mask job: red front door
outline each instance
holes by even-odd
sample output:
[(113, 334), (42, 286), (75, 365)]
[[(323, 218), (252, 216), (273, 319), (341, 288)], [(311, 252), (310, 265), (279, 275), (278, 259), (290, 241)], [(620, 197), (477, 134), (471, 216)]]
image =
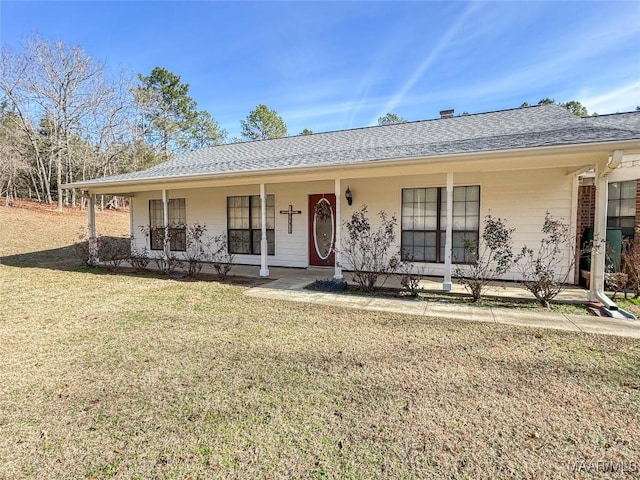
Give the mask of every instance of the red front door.
[(334, 245), (335, 240), (336, 222), (335, 212), (336, 204), (335, 194), (317, 194), (313, 195), (309, 195), (309, 264), (313, 266), (334, 266), (335, 262)]

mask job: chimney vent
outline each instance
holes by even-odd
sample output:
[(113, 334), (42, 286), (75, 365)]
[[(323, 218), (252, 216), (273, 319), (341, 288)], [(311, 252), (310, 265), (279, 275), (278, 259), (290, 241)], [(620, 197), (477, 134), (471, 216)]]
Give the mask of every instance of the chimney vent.
[(444, 110), (440, 111), (440, 115), (441, 119), (450, 118), (454, 117), (454, 109), (450, 109), (448, 110)]

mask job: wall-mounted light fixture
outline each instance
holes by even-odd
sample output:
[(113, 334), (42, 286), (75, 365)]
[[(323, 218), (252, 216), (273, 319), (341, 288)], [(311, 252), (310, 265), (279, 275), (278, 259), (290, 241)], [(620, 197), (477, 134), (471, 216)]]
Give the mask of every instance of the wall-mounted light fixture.
[(353, 198), (352, 193), (349, 187), (348, 186), (345, 192), (345, 197), (349, 206), (351, 206), (353, 201)]

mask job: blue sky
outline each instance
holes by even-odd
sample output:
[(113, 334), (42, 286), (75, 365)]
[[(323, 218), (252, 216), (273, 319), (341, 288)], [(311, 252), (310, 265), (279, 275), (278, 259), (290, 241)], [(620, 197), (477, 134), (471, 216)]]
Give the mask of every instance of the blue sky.
[(560, 101), (577, 100), (599, 114), (634, 110), (640, 103), (640, 2), (291, 2), (127, 1), (19, 2), (3, 0), (0, 4), (1, 43), (16, 48), (24, 36), (37, 31), (44, 38), (82, 45), (91, 56), (130, 74), (147, 73), (159, 65), (181, 76), (191, 87), (191, 96), (234, 136), (239, 136), (240, 120), (262, 102), (282, 115), (292, 135), (307, 127), (316, 132), (374, 125), (378, 117), (391, 111), (409, 120), (436, 118), (444, 108), (473, 113), (517, 107), (525, 101), (534, 104), (546, 96)]

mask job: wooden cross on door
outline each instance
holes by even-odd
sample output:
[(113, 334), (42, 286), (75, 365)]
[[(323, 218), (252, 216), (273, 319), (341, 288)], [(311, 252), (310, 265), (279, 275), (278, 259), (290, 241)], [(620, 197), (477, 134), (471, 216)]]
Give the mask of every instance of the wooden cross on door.
[(296, 214), (301, 214), (302, 212), (298, 210), (294, 212), (292, 205), (290, 204), (288, 208), (288, 210), (282, 210), (278, 213), (283, 214), (287, 214), (288, 216), (288, 233), (291, 234), (292, 232), (292, 223), (293, 215)]

